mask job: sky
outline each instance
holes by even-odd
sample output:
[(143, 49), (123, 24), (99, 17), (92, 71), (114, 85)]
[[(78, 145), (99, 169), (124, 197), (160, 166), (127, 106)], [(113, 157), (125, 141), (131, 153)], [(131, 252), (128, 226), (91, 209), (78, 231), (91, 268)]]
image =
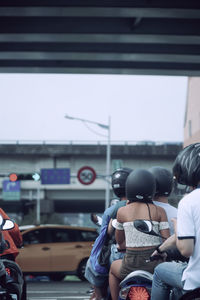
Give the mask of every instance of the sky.
[(187, 91), (187, 77), (157, 76), (113, 75), (43, 74), (0, 74), (0, 141), (50, 141), (54, 142), (71, 141), (107, 141), (107, 130), (88, 123), (88, 129), (82, 121), (69, 120), (63, 117), (67, 114), (74, 117), (89, 120), (107, 125), (110, 116), (110, 128), (111, 142), (125, 142), (145, 141), (168, 142), (183, 142), (184, 119)]

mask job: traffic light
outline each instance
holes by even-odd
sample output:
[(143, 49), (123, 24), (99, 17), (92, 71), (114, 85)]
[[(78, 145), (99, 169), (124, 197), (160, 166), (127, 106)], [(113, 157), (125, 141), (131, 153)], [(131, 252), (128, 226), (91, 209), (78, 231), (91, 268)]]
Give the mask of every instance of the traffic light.
[(15, 182), (15, 181), (24, 180), (30, 180), (39, 181), (40, 179), (40, 174), (38, 173), (22, 173), (24, 174), (11, 173), (9, 176), (10, 181)]

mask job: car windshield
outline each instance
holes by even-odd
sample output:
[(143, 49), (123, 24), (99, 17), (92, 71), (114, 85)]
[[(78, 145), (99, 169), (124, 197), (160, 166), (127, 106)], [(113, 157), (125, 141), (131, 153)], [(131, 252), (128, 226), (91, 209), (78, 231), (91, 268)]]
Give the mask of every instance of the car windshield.
[(41, 228), (33, 230), (26, 232), (23, 234), (23, 238), (24, 244), (33, 244), (48, 243), (52, 243), (77, 242), (83, 242), (83, 241), (87, 242), (94, 241), (98, 235), (99, 234), (95, 231), (83, 230), (78, 229), (58, 228), (52, 228), (46, 227), (48, 228)]

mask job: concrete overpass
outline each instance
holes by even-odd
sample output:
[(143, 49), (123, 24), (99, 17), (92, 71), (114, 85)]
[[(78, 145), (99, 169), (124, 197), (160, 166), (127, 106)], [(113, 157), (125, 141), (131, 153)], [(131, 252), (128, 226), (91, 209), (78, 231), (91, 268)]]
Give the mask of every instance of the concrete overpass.
[(162, 1), (154, 0), (150, 1), (142, 0), (49, 0), (17, 0), (1, 0), (0, 5), (0, 72), (11, 73), (73, 73), (106, 74), (133, 74), (156, 75), (173, 75), (200, 76), (200, 1), (175, 0)]
[[(58, 145), (44, 143), (36, 144), (0, 144), (0, 207), (5, 208), (7, 212), (21, 212), (28, 207), (36, 205), (38, 187), (40, 190), (41, 208), (44, 213), (48, 213), (52, 211), (61, 212), (103, 212), (105, 204), (105, 188), (106, 184), (102, 177), (105, 173), (106, 167), (106, 145), (98, 143), (94, 144), (77, 144), (69, 143)], [(172, 165), (177, 154), (182, 148), (182, 143), (162, 143), (146, 142), (133, 144), (128, 142), (123, 144), (112, 144), (111, 149), (111, 154), (112, 160), (110, 174), (119, 165), (132, 168), (148, 168), (152, 166), (159, 165), (171, 169)], [(16, 201), (10, 199), (9, 201), (3, 200), (2, 182), (9, 177), (7, 175), (13, 172), (22, 173), (40, 172), (42, 168), (70, 168), (71, 172), (71, 180), (70, 184), (60, 185), (43, 185), (39, 182), (29, 181), (21, 181), (21, 195), (20, 200)], [(83, 185), (78, 181), (77, 176), (78, 170), (84, 166), (89, 166), (93, 168), (97, 174), (97, 178), (92, 185)], [(110, 191), (111, 199), (113, 196), (112, 191)]]

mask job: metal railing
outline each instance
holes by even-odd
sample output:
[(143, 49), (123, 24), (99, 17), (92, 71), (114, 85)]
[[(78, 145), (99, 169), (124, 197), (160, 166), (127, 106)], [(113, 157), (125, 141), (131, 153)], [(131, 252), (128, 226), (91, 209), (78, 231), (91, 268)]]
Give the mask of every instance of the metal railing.
[[(0, 140), (0, 145), (28, 145), (79, 145), (105, 145), (107, 144), (107, 140), (56, 140)], [(183, 144), (183, 141), (145, 141), (147, 140), (141, 141), (131, 141), (133, 140), (125, 141), (127, 140), (121, 141), (117, 140), (112, 140), (111, 143), (113, 145), (164, 145), (166, 144), (171, 145), (175, 145), (179, 144), (179, 145)]]

